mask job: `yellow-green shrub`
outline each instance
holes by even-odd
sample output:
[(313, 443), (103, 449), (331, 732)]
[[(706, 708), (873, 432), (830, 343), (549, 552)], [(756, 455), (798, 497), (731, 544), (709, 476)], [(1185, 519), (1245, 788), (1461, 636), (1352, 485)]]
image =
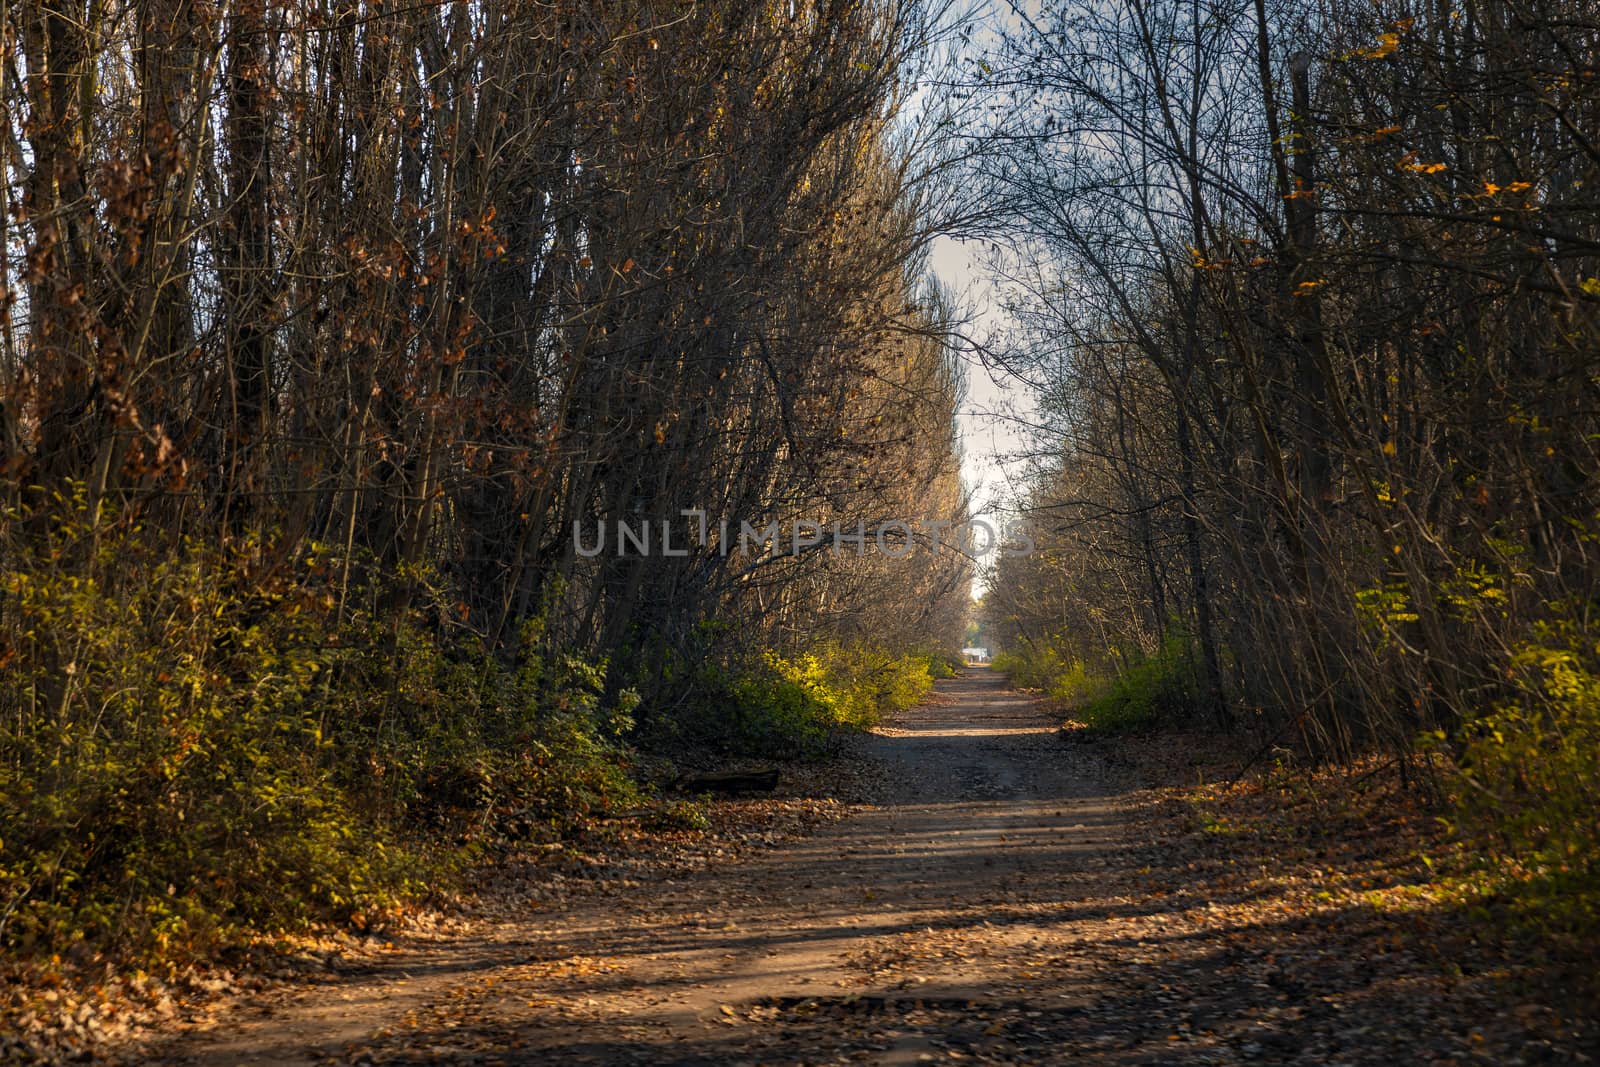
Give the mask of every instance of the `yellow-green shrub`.
[(1500, 884), (1527, 905), (1528, 914), (1543, 923), (1591, 933), (1600, 929), (1600, 648), (1594, 629), (1556, 605), (1558, 616), (1534, 626), (1529, 638), (1515, 651), (1510, 668), (1520, 679), (1521, 698), (1505, 702), (1466, 724), (1460, 766), (1464, 828), (1493, 868)]
[(696, 673), (685, 709), (656, 729), (671, 728), (677, 743), (703, 750), (778, 758), (799, 758), (819, 755), (838, 731), (870, 728), (883, 712), (915, 706), (933, 689), (933, 657), (920, 653), (893, 653), (866, 645), (820, 642), (807, 651), (786, 656), (768, 650), (755, 660), (727, 667), (708, 665)]
[(1087, 664), (1081, 659), (1065, 655), (1050, 643), (1028, 645), (1024, 644), (1015, 649), (1003, 651), (995, 655), (991, 662), (992, 669), (1005, 673), (1013, 684), (1024, 688), (1039, 689), (1064, 708), (1076, 708), (1101, 696), (1107, 690), (1107, 681), (1102, 677), (1091, 673)]
[(1092, 727), (1109, 730), (1138, 729), (1164, 719), (1169, 721), (1182, 718), (1194, 705), (1198, 687), (1189, 653), (1187, 639), (1178, 632), (1169, 634), (1157, 653), (1136, 660), (1102, 688), (1100, 694), (1086, 701), (1075, 712)]
[(870, 728), (884, 712), (907, 709), (922, 701), (933, 687), (932, 657), (922, 653), (896, 654), (868, 644), (827, 642), (799, 655), (785, 657), (769, 652), (767, 662), (780, 677), (807, 690), (830, 715), (834, 724), (859, 729)]
[(1007, 675), (1012, 684), (1021, 688), (1045, 690), (1065, 667), (1060, 655), (1050, 644), (1025, 644), (998, 652), (991, 659), (991, 669)]
[(992, 667), (1007, 674), (1014, 685), (1043, 690), (1053, 701), (1094, 727), (1113, 730), (1138, 728), (1162, 718), (1178, 718), (1192, 706), (1197, 689), (1187, 637), (1174, 629), (1155, 653), (1130, 657), (1131, 661), (1116, 672), (1093, 672), (1085, 661), (1060, 652), (1054, 641), (1022, 645), (995, 655)]
[(329, 767), (329, 740), (318, 707), (319, 684), (335, 653), (328, 645), (325, 602), (282, 578), (255, 572), (258, 545), (229, 550), (184, 543), (170, 553), (136, 527), (97, 523), (80, 498), (64, 500), (34, 546), (16, 546), (0, 579), (0, 655), (5, 661), (0, 697), (4, 726), (0, 734), (0, 911), (5, 942), (27, 944), (112, 935), (160, 948), (169, 938), (264, 915), (288, 918), (390, 890), (397, 880), (382, 839), (360, 827)]
[(621, 740), (634, 699), (604, 706), (604, 667), (542, 652), (532, 631), (519, 664), (501, 664), (467, 641), (446, 642), (417, 618), (379, 627), (359, 604), (378, 601), (376, 590), (356, 590), (342, 620), (331, 581), (348, 570), (320, 550), (299, 561), (274, 559), (270, 546), (244, 538), (227, 547), (184, 542), (96, 516), (81, 494), (56, 499), (49, 515), (5, 515), (0, 611), (0, 947), (58, 951), (84, 938), (158, 954), (180, 945), (197, 952), (241, 924), (270, 927), (379, 908), (420, 889), (425, 855), (446, 854), (498, 812), (515, 809), (522, 821), (554, 823), (631, 793)]

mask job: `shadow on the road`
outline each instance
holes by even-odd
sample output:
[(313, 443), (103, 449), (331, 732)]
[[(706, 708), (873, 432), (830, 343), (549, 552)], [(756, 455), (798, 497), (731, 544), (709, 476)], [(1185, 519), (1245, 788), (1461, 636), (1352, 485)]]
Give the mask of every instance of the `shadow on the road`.
[[(759, 893), (729, 897), (718, 910), (722, 928), (706, 928), (706, 885), (728, 876), (715, 870), (673, 876), (640, 896), (647, 911), (616, 923), (598, 903), (588, 924), (562, 921), (555, 935), (468, 958), (442, 952), (434, 964), (406, 963), (412, 977), (495, 971), (517, 986), (521, 1002), (506, 1001), (470, 1026), (404, 1027), (371, 1049), (377, 1063), (680, 1064), (915, 1062), (929, 1058), (1028, 1063), (1067, 1062), (1063, 1050), (1093, 1050), (1089, 1063), (1103, 1064), (1408, 1062), (1451, 1055), (1463, 1035), (1428, 1032), (1427, 1022), (1338, 1039), (1340, 1014), (1386, 999), (1405, 999), (1352, 944), (1378, 944), (1386, 918), (1356, 909), (1307, 917), (1286, 914), (1236, 925), (1180, 921), (1188, 912), (1270, 898), (1241, 878), (1232, 891), (1170, 856), (1158, 841), (1128, 840), (1119, 810), (1138, 782), (1112, 788), (1094, 746), (1066, 744), (1033, 700), (986, 671), (969, 671), (941, 685), (936, 702), (896, 722), (873, 741), (873, 755), (890, 767), (892, 795), (881, 807), (764, 855), (742, 874)], [(669, 958), (733, 961), (714, 974), (718, 987), (789, 990), (716, 1004), (670, 1025), (636, 1026), (603, 1008), (622, 998), (692, 996), (708, 976), (694, 964), (641, 986), (633, 964)], [(865, 945), (967, 936), (988, 947), (980, 969), (987, 987), (967, 975), (874, 967), (853, 957)], [(572, 956), (573, 950), (619, 966), (548, 979), (554, 999), (528, 1006), (540, 968)], [(1023, 940), (1044, 931), (1045, 956)]]

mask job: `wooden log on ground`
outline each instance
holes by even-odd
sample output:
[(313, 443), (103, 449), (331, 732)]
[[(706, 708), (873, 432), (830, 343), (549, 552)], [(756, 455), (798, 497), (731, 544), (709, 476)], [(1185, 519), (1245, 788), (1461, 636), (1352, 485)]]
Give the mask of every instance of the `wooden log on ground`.
[(682, 776), (674, 785), (678, 791), (688, 793), (711, 793), (721, 795), (735, 795), (745, 793), (770, 793), (776, 788), (779, 778), (779, 771), (775, 768), (736, 772), (714, 772)]

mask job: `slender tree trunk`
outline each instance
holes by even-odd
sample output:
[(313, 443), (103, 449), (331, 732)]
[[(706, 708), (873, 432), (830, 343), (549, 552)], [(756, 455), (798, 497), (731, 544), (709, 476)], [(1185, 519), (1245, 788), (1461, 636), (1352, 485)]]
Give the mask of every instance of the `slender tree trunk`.
[(232, 384), (232, 410), (224, 450), (228, 464), (224, 508), (238, 527), (260, 501), (252, 496), (265, 491), (265, 436), (271, 416), (272, 385), (270, 355), (271, 196), (268, 125), (268, 37), (267, 0), (239, 0), (228, 33), (229, 52), (227, 133), (229, 214), (223, 283), (228, 307), (228, 363)]

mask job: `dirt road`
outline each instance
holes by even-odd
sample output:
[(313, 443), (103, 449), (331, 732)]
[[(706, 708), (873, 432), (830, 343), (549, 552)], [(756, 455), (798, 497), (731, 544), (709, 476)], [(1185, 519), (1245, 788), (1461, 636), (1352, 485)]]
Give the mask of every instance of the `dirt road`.
[(432, 945), (406, 948), (387, 961), (269, 1008), (242, 1006), (163, 1054), (170, 1062), (220, 1067), (237, 1063), (388, 1062), (697, 1064), (863, 1062), (893, 1064), (959, 1056), (1033, 1061), (1090, 998), (1091, 965), (1074, 959), (1084, 898), (1105, 871), (1119, 822), (1094, 755), (1061, 743), (1052, 720), (1031, 700), (980, 669), (941, 684), (933, 702), (904, 715), (871, 738), (863, 755), (883, 772), (881, 803), (744, 861), (674, 874), (559, 910), (530, 908), (526, 916)]
[(777, 799), (717, 804), (713, 831), (628, 837), (643, 847), (595, 847), (560, 863), (505, 870), (475, 913), (432, 935), (416, 929), (381, 950), (330, 957), (320, 972), (217, 1001), (177, 1039), (138, 1053), (131, 1061), (213, 1067), (322, 1063), (752, 1065), (907, 1064), (933, 1062), (1132, 1065), (1489, 1065), (1594, 1063), (1593, 1010), (1562, 1002), (1566, 983), (1517, 942), (1489, 937), (1446, 905), (1418, 908), (1411, 890), (1429, 876), (1408, 850), (1393, 803), (1306, 815), (1293, 789), (1240, 788), (1226, 809), (1195, 806), (1194, 779), (1212, 780), (1238, 758), (1172, 734), (1069, 743), (1043, 708), (985, 671), (968, 671), (827, 769), (826, 788), (844, 787), (852, 805), (820, 801), (809, 769), (792, 767)]

